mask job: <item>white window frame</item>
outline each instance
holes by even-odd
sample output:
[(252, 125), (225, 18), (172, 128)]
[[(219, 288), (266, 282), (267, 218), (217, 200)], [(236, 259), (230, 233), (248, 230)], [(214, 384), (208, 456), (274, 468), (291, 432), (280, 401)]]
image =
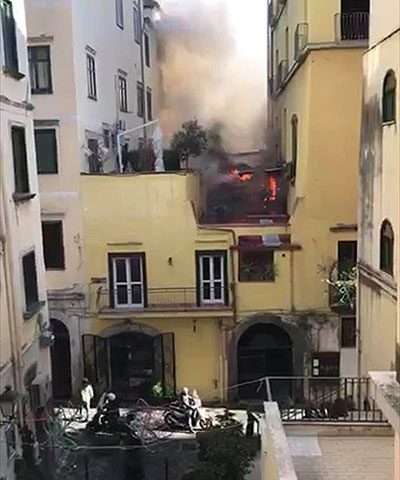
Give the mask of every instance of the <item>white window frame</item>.
[[(144, 308), (145, 289), (144, 272), (144, 261), (143, 256), (139, 255), (133, 256), (118, 256), (112, 257), (113, 279), (113, 286), (112, 284), (114, 303), (115, 308)], [(130, 262), (132, 258), (138, 258), (140, 261), (140, 281), (133, 281)], [(116, 261), (125, 260), (126, 276), (126, 281), (117, 281), (117, 272)], [(118, 304), (118, 286), (127, 287), (127, 298), (128, 302), (125, 304)], [(132, 287), (139, 284), (141, 288), (141, 303), (133, 303), (132, 294)]]
[[(225, 304), (225, 267), (224, 263), (225, 259), (224, 255), (220, 254), (199, 254), (199, 271), (200, 279), (199, 277), (200, 289), (200, 300), (202, 304)], [(213, 258), (219, 258), (220, 262), (221, 278), (215, 279), (214, 274), (214, 265)], [(203, 259), (208, 259), (209, 263), (210, 279), (204, 279), (203, 274)], [(215, 282), (221, 282), (221, 298), (215, 298)], [(210, 299), (204, 299), (204, 284), (210, 284)]]
[(121, 28), (122, 30), (124, 27), (124, 10), (123, 1), (125, 0), (115, 0), (115, 6), (116, 22), (117, 26)]

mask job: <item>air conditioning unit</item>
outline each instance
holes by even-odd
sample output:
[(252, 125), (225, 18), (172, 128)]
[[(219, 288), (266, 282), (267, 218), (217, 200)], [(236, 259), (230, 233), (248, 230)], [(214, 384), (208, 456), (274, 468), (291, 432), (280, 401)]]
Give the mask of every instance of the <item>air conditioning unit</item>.
[(126, 129), (126, 121), (124, 120), (118, 120), (117, 126), (119, 131), (125, 131)]
[(30, 388), (30, 394), (31, 406), (37, 408), (46, 406), (51, 397), (52, 391), (51, 381), (48, 375), (42, 374), (38, 374), (32, 382)]

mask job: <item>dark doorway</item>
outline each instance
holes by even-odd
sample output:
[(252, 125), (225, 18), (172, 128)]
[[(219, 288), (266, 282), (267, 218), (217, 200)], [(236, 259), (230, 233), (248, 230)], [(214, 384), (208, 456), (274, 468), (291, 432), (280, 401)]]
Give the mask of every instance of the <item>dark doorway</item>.
[(175, 362), (174, 335), (170, 333), (153, 336), (142, 333), (127, 332), (113, 336), (109, 339), (111, 387), (122, 399), (133, 400), (140, 398), (148, 398), (152, 396), (152, 387), (159, 382), (163, 389), (162, 396), (173, 396), (175, 392)]
[[(292, 342), (289, 335), (282, 329), (273, 324), (257, 324), (252, 326), (242, 334), (238, 344), (238, 382), (239, 384), (265, 377), (282, 376), (289, 376), (293, 375), (293, 361)], [(266, 391), (265, 382), (256, 382), (245, 385), (239, 387), (239, 397), (242, 399), (266, 399)], [(287, 380), (271, 380), (271, 386), (273, 399), (277, 401), (282, 401), (287, 399), (291, 394), (291, 382)]]
[(67, 327), (60, 321), (55, 319), (51, 319), (51, 325), (53, 333), (55, 337), (55, 341), (51, 348), (52, 381), (53, 393), (54, 398), (59, 399), (67, 399), (71, 397), (71, 361), (70, 338)]
[(369, 38), (369, 12), (370, 4), (369, 0), (341, 0), (340, 24), (341, 32), (341, 40), (365, 40)]

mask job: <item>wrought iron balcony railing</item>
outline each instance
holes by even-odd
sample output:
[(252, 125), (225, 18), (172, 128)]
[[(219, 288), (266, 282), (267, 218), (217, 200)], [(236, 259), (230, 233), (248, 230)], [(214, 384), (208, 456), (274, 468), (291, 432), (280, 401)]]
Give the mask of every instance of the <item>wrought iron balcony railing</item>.
[(223, 287), (221, 288), (198, 288), (194, 287), (160, 288), (144, 288), (139, 285), (133, 285), (131, 289), (123, 287), (114, 290), (110, 290), (103, 284), (93, 284), (91, 287), (91, 297), (90, 301), (92, 311), (106, 311), (110, 310), (119, 311), (140, 311), (144, 312), (169, 311), (171, 312), (205, 310), (222, 310), (231, 308), (231, 289)]
[(374, 400), (371, 379), (362, 377), (325, 377), (319, 376), (307, 377), (268, 377), (262, 381), (260, 390), (264, 389), (265, 398), (278, 402), (283, 422), (311, 421), (326, 422), (353, 422), (386, 423), (386, 420)]
[(336, 14), (335, 18), (336, 40), (339, 41), (355, 41), (368, 40), (369, 36), (369, 12), (351, 12), (347, 13), (340, 13)]
[(331, 309), (340, 313), (354, 312), (356, 308), (357, 292), (356, 271), (356, 267), (352, 265), (346, 266), (339, 266), (337, 261), (333, 266), (328, 279), (329, 291), (329, 304)]
[(288, 74), (288, 62), (287, 60), (283, 60), (279, 63), (278, 67), (277, 78), (277, 88), (280, 89), (282, 88), (285, 82), (286, 78)]
[(295, 31), (294, 42), (294, 52), (295, 60), (298, 61), (305, 49), (308, 43), (308, 23), (302, 23), (298, 24)]

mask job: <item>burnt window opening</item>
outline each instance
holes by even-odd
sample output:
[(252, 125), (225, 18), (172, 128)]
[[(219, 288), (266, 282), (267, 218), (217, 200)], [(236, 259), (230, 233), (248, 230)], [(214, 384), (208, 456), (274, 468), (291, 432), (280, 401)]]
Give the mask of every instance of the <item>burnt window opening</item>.
[(62, 221), (43, 221), (42, 225), (43, 245), (45, 266), (48, 271), (53, 269), (60, 270), (65, 270), (64, 246), (63, 241), (63, 226)]
[(312, 354), (312, 377), (339, 377), (340, 369), (340, 352), (316, 352)]
[(394, 234), (393, 229), (391, 224), (388, 220), (384, 220), (381, 227), (380, 234), (380, 269), (388, 274), (393, 276), (394, 250)]
[(357, 331), (356, 324), (356, 317), (342, 317), (341, 320), (341, 348), (355, 348), (356, 346)]
[(396, 118), (396, 79), (395, 74), (391, 69), (385, 76), (383, 85), (382, 104), (382, 120), (384, 123), (391, 122), (395, 122)]
[(12, 126), (11, 129), (13, 159), (14, 171), (15, 193), (19, 194), (30, 193), (29, 183), (29, 179), (26, 147), (25, 128), (17, 126)]
[(38, 174), (54, 174), (58, 173), (58, 165), (56, 131), (53, 127), (49, 129), (35, 129), (34, 133)]
[(24, 284), (25, 308), (26, 312), (34, 311), (36, 309), (38, 302), (38, 286), (37, 279), (36, 262), (35, 253), (36, 252), (32, 251), (22, 257), (23, 280)]
[(251, 250), (241, 249), (240, 254), (239, 279), (240, 282), (275, 282), (276, 274), (274, 260), (274, 250)]

